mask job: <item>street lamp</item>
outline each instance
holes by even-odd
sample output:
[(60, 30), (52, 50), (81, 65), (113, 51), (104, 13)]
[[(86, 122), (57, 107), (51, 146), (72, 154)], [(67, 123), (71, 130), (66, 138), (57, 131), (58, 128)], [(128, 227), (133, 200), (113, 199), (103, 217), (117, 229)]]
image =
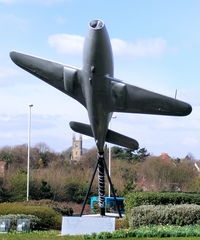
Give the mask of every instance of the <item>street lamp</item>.
[(27, 202), (29, 199), (29, 183), (30, 167), (30, 147), (31, 143), (30, 139), (31, 135), (31, 109), (33, 106), (33, 104), (29, 104), (28, 107), (29, 105), (29, 111), (28, 126), (28, 149), (27, 164)]
[[(111, 178), (111, 143), (109, 143), (109, 166), (108, 167), (109, 175)], [(108, 189), (108, 197), (112, 196), (111, 195), (111, 187), (109, 182)], [(110, 119), (113, 120), (111, 119), (116, 119), (117, 117), (118, 116), (114, 116)], [(111, 120), (110, 122), (110, 131), (111, 129)]]

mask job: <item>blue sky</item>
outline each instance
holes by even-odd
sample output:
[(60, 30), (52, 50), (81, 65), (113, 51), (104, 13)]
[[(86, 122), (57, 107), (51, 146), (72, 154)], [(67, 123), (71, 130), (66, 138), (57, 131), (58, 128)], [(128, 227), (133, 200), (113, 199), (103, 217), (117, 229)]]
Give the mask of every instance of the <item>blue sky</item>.
[[(10, 51), (15, 50), (71, 65), (82, 67), (82, 53), (83, 41), (88, 29), (88, 23), (94, 19), (102, 19), (105, 23), (111, 39), (113, 50), (115, 69), (115, 77), (128, 83), (173, 97), (177, 88), (178, 90), (177, 98), (190, 103), (194, 110), (188, 117), (168, 117), (133, 114), (116, 114), (117, 118), (112, 120), (112, 129), (117, 130), (121, 133), (137, 139), (141, 147), (146, 147), (151, 154), (158, 155), (166, 151), (171, 157), (183, 157), (191, 152), (195, 158), (200, 159), (200, 102), (199, 98), (200, 92), (200, 69), (199, 65), (200, 49), (200, 0), (169, 0), (165, 1), (155, 0), (94, 1), (88, 0), (0, 0), (0, 34), (1, 38), (0, 55), (0, 146), (22, 144), (27, 142), (28, 103), (34, 104), (32, 111), (32, 145), (41, 142), (46, 142), (54, 151), (61, 151), (71, 146), (72, 133), (68, 123), (73, 120), (77, 121), (88, 122), (87, 112), (79, 103), (14, 65), (9, 56)], [(94, 146), (94, 140), (84, 137), (84, 147), (89, 148)]]

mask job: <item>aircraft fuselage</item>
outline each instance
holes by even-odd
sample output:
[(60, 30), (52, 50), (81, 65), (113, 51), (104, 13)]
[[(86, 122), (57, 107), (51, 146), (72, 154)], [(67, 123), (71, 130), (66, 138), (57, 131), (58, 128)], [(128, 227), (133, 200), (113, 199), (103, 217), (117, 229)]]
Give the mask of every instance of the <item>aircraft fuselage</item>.
[(113, 61), (112, 50), (108, 34), (106, 29), (104, 23), (99, 20), (95, 20), (90, 22), (89, 31), (87, 36), (85, 40), (83, 58), (83, 67), (82, 72), (83, 76), (82, 89), (84, 96), (92, 131), (96, 142), (97, 147), (99, 152), (103, 152), (103, 149), (108, 128), (108, 125), (112, 115), (111, 110), (110, 112), (108, 101), (110, 101), (111, 95), (111, 82), (105, 77), (113, 77)]

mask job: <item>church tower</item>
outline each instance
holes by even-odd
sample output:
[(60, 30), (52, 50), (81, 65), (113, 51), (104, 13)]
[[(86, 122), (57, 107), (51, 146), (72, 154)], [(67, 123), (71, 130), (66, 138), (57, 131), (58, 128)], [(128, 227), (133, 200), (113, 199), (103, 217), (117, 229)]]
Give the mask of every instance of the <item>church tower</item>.
[(79, 162), (82, 155), (82, 135), (79, 136), (79, 140), (78, 138), (77, 140), (75, 134), (73, 134), (72, 143), (71, 161), (78, 162)]

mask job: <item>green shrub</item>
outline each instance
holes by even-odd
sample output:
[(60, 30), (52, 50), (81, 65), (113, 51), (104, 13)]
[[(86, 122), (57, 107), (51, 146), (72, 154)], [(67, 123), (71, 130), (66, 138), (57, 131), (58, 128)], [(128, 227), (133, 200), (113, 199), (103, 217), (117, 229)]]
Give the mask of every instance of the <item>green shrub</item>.
[(199, 205), (189, 204), (184, 204), (182, 205), (160, 205), (156, 206), (152, 205), (145, 205), (133, 208), (129, 217), (129, 226), (133, 228), (136, 227), (144, 225), (177, 225), (182, 226), (187, 225), (198, 224), (200, 220), (200, 207)]
[(166, 205), (171, 204), (175, 205), (180, 204), (195, 204), (200, 205), (200, 194), (182, 193), (169, 193), (151, 192), (134, 192), (136, 193), (131, 193), (126, 195), (125, 198), (125, 210), (127, 214), (129, 214), (132, 208), (135, 207), (143, 205)]
[(48, 229), (57, 227), (58, 220), (59, 222), (61, 222), (61, 216), (52, 209), (48, 207), (40, 206), (24, 206), (14, 203), (3, 203), (1, 204), (0, 205), (0, 215), (17, 214), (33, 215), (39, 218), (40, 220), (36, 226), (34, 227), (37, 229)]
[(160, 225), (158, 226), (154, 226), (150, 225), (152, 226), (144, 226), (134, 229), (125, 229), (117, 230), (111, 233), (102, 233), (89, 235), (89, 234), (83, 236), (84, 239), (103, 239), (103, 237), (107, 237), (107, 239), (112, 238), (112, 239), (123, 238), (125, 239), (133, 237), (143, 238), (146, 237), (150, 238), (157, 237), (200, 237), (200, 226), (195, 225), (191, 226), (182, 226), (184, 227), (178, 226), (172, 226), (168, 225), (164, 226)]
[(127, 230), (123, 229), (118, 229), (120, 230), (117, 230), (112, 233), (112, 237), (115, 238), (127, 238), (128, 237)]
[(0, 215), (0, 219), (10, 219), (10, 224), (11, 224), (10, 226), (11, 230), (16, 230), (17, 220), (20, 219), (29, 219), (31, 223), (31, 228), (32, 230), (36, 229), (36, 226), (40, 223), (40, 219), (37, 217), (33, 215), (17, 214), (10, 214), (6, 215)]
[[(82, 203), (84, 199), (87, 192), (88, 188), (87, 184), (81, 182), (75, 181), (73, 182), (68, 182), (65, 186), (64, 191), (65, 193), (65, 197), (66, 201), (70, 202), (70, 201), (78, 203)], [(90, 195), (92, 194), (91, 192)]]
[[(10, 197), (9, 196), (9, 200), (10, 202), (17, 201), (22, 201), (26, 199), (26, 190), (27, 178), (26, 174), (22, 172), (18, 172), (17, 174), (11, 177), (11, 179), (9, 179), (10, 183), (10, 187), (8, 191), (10, 193), (8, 193)], [(30, 189), (32, 186), (32, 179), (30, 179)]]
[(42, 200), (32, 200), (28, 201), (20, 202), (21, 205), (26, 206), (46, 206), (51, 208), (60, 214), (64, 216), (72, 216), (73, 214), (73, 209), (67, 205), (69, 204), (65, 202), (58, 202), (51, 200), (44, 199)]
[[(14, 175), (9, 178), (10, 186), (8, 190), (7, 188), (7, 192), (9, 196), (10, 197), (6, 199), (10, 202), (17, 202), (24, 201), (26, 198), (26, 193), (27, 177), (26, 173), (22, 170), (20, 170)], [(37, 180), (32, 177), (30, 177), (30, 194), (29, 198), (32, 199), (38, 200), (41, 199), (52, 199), (53, 197), (53, 193), (51, 189), (51, 186), (44, 180)]]
[(116, 218), (115, 227), (116, 231), (118, 229), (125, 229), (129, 228), (129, 223), (127, 218), (126, 217), (124, 218)]
[(112, 233), (108, 232), (102, 232), (98, 234), (98, 239), (107, 239), (112, 237)]

